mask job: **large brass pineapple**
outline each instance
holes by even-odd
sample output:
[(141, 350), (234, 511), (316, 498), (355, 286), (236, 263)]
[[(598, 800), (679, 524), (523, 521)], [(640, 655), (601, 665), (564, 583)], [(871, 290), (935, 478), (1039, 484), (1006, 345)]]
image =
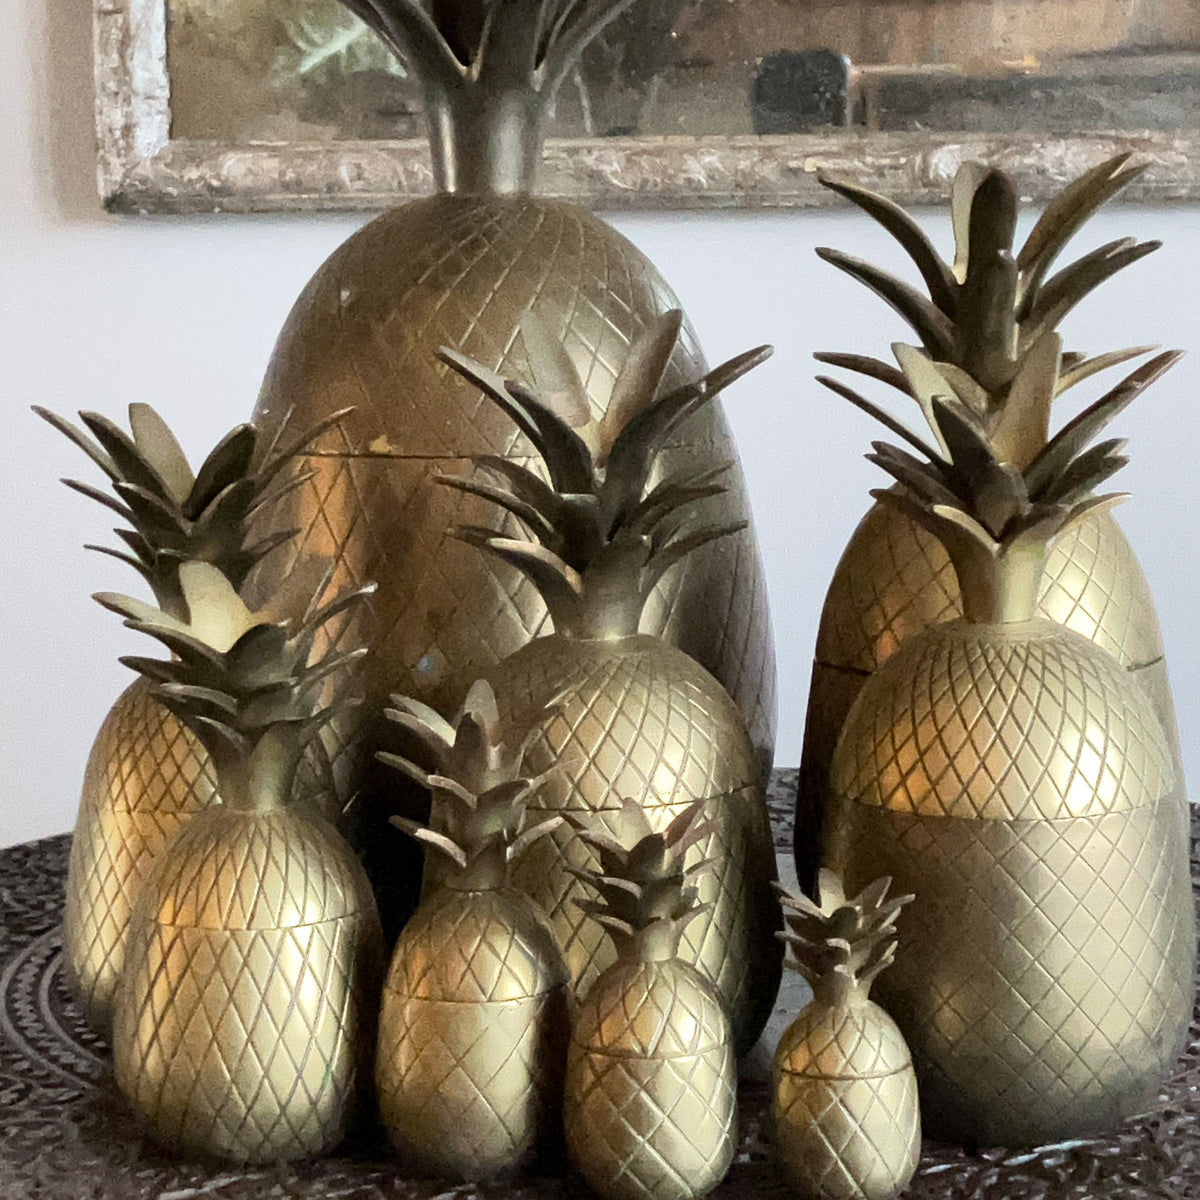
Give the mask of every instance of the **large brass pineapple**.
[(347, 667), (349, 655), (310, 658), (318, 629), (361, 596), (355, 593), (313, 610), (296, 631), (249, 612), (222, 574), (207, 563), (186, 563), (179, 570), (186, 620), (120, 595), (102, 593), (96, 598), (172, 650), (173, 660), (124, 659), (154, 682), (157, 696), (202, 740), (215, 766), (220, 803), (203, 810), (163, 847), (139, 893), (130, 921), (125, 965), (115, 999), (112, 1058), (118, 1086), (155, 1136), (173, 1148), (247, 1163), (301, 1157), (331, 1149), (346, 1135), (368, 1078), (379, 974), (380, 932), (370, 887), (356, 857), (335, 829), (305, 802), (293, 803), (292, 781), (307, 743), (330, 714), (320, 701), (324, 676)]
[(817, 903), (802, 895), (782, 895), (787, 929), (782, 935), (793, 955), (787, 963), (802, 974), (813, 990), (813, 998), (782, 1035), (772, 1062), (771, 1134), (776, 1158), (792, 1190), (805, 1200), (889, 1200), (903, 1192), (915, 1172), (920, 1153), (921, 1133), (916, 1079), (909, 1050), (895, 1022), (868, 997), (873, 981), (895, 959), (895, 921), (911, 895), (884, 900), (891, 880), (875, 880), (858, 896), (848, 898), (835, 872), (820, 871)]
[[(862, 260), (832, 249), (819, 254), (876, 292), (910, 323), (955, 395), (974, 406), (1000, 458), (1024, 468), (1046, 444), (1049, 410), (1025, 385), (1031, 360), (1054, 357), (1057, 346), (1047, 335), (1092, 289), (1159, 246), (1126, 238), (1107, 244), (1052, 273), (1056, 257), (1093, 212), (1141, 173), (1125, 153), (1088, 171), (1052, 200), (1019, 250), (1014, 245), (1017, 205), (1015, 186), (1003, 172), (968, 163), (956, 176), (951, 201), (956, 251), (953, 263), (944, 262), (913, 220), (889, 200), (848, 182), (823, 181), (863, 209), (894, 235), (919, 269), (927, 295)], [(849, 707), (862, 683), (907, 637), (934, 622), (953, 620), (963, 610), (956, 575), (939, 540), (892, 505), (875, 504), (853, 533), (828, 589), (817, 640), (802, 758), (796, 828), (796, 856), (801, 882), (810, 885), (820, 855), (817, 840), (832, 751)], [(1182, 787), (1175, 717), (1155, 609), (1147, 583), (1123, 533), (1109, 514), (1101, 512), (1057, 539), (1044, 573), (1038, 611), (1100, 645), (1134, 673), (1151, 697), (1170, 741)], [(1137, 348), (1089, 358), (1066, 353), (1053, 386), (1056, 397), (1096, 373), (1143, 352)], [(819, 360), (878, 379), (919, 400), (902, 371), (870, 357), (819, 353)]]
[[(932, 416), (936, 448), (888, 420), (910, 448), (877, 443), (872, 457), (899, 485), (877, 495), (940, 539), (958, 576), (965, 616), (912, 634), (863, 686), (846, 720), (832, 764), (825, 854), (852, 889), (884, 873), (918, 895), (901, 923), (898, 959), (876, 988), (914, 1051), (926, 1127), (934, 1136), (987, 1144), (1034, 1144), (1085, 1134), (1136, 1112), (1152, 1098), (1182, 1046), (1192, 1008), (1195, 933), (1188, 865), (1188, 815), (1161, 724), (1135, 677), (1104, 649), (1037, 611), (1042, 579), (1054, 542), (1124, 497), (1092, 494), (1123, 462), (1119, 439), (1086, 445), (1119, 410), (1178, 356), (1164, 353), (1067, 424), (1023, 468), (998, 458), (981, 415), (957, 397), (947, 375), (938, 385), (925, 366), (906, 375)], [(1022, 382), (1044, 411), (1052, 398), (1058, 364), (1048, 355), (1037, 379)]]
[[(535, 310), (548, 337), (565, 349), (596, 417), (607, 409), (627, 347), (677, 300), (648, 260), (616, 231), (577, 207), (532, 195), (545, 115), (585, 43), (632, 0), (423, 5), (416, 0), (347, 0), (422, 79), (428, 112), (437, 194), (386, 213), (354, 235), (321, 267), (298, 300), (281, 334), (264, 381), (255, 417), (269, 429), (289, 414), (302, 423), (350, 403), (356, 416), (294, 467), (314, 474), (277, 521), (301, 530), (291, 555), (268, 566), (261, 577), (265, 596), (299, 559), (335, 561), (337, 586), (379, 581), (373, 631), (348, 630), (345, 637), (373, 645), (364, 673), (369, 701), (358, 724), (341, 728), (336, 752), (347, 797), (359, 787), (372, 750), (389, 739), (381, 711), (396, 690), (451, 712), (469, 682), (547, 627), (543, 597), (516, 571), (501, 564), (492, 570), (444, 536), (448, 526), (480, 520), (481, 508), (466, 496), (426, 486), (433, 472), (465, 470), (468, 457), (494, 453), (520, 461), (533, 453), (527, 439), (433, 355), (446, 344), (498, 372), (537, 385), (541, 345), (531, 345), (521, 318)], [(764, 579), (753, 534), (747, 527), (722, 548), (705, 548), (667, 574), (643, 614), (647, 631), (682, 645), (724, 683), (745, 713), (765, 770), (769, 766), (774, 734), (774, 664)], [(713, 522), (748, 518), (748, 506), (728, 426), (717, 404), (677, 431), (663, 458), (663, 471), (734, 461), (726, 493), (707, 501)], [(706, 369), (694, 332), (685, 324), (666, 373), (673, 386), (697, 379)]]
[(523, 747), (506, 747), (494, 694), (485, 680), (471, 687), (454, 726), (412, 698), (396, 697), (388, 715), (418, 736), (436, 766), (432, 773), (390, 752), (383, 757), (434, 792), (434, 819), (428, 828), (398, 816), (395, 823), (445, 858), (447, 867), (398, 938), (383, 993), (375, 1077), (381, 1120), (406, 1162), (419, 1170), (467, 1180), (484, 1180), (520, 1169), (561, 1130), (562, 1077), (569, 1022), (567, 972), (547, 917), (526, 894), (509, 884), (510, 865), (563, 820), (553, 817), (528, 825), (525, 806), (540, 781), (521, 776)]
[[(146, 679), (138, 679), (117, 699), (96, 737), (87, 762), (68, 869), (64, 914), (64, 964), (68, 983), (87, 1020), (101, 1034), (108, 1037), (114, 992), (123, 966), (127, 923), (135, 895), (156, 854), (176, 830), (214, 799), (215, 777), (208, 755), (195, 735), (157, 698)], [(177, 618), (187, 618), (178, 575), (183, 562), (200, 561), (215, 564), (237, 589), (251, 568), (287, 538), (286, 532), (254, 540), (248, 530), (253, 518), (285, 494), (273, 486), (280, 469), (343, 414), (339, 413), (295, 442), (264, 444), (253, 425), (241, 425), (225, 436), (194, 473), (168, 427), (148, 404), (129, 406), (130, 435), (97, 413), (80, 413), (88, 433), (47, 409), (34, 410), (83, 450), (110, 480), (114, 496), (75, 480), (66, 484), (115, 512), (129, 527), (117, 530), (122, 550), (94, 547), (131, 565), (149, 585), (160, 608)]]
[(641, 804), (627, 802), (622, 839), (584, 830), (582, 836), (595, 851), (599, 868), (580, 872), (598, 898), (582, 902), (611, 932), (619, 948), (618, 956), (586, 993), (573, 1026), (567, 1056), (564, 1108), (566, 1141), (570, 1157), (598, 1195), (619, 1200), (695, 1200), (719, 1184), (732, 1162), (737, 1132), (736, 1071), (728, 1018), (710, 982), (679, 956), (682, 930), (702, 912), (696, 886), (706, 867), (685, 867), (686, 850), (704, 841), (702, 800), (681, 811), (662, 831), (652, 831)]
[[(658, 454), (679, 425), (770, 352), (765, 346), (739, 356), (692, 384), (671, 388), (667, 369), (682, 325), (678, 310), (660, 317), (633, 345), (618, 375), (612, 407), (600, 421), (589, 414), (582, 384), (565, 356), (541, 374), (556, 383), (538, 394), (448, 350), (442, 356), (513, 420), (537, 448), (549, 479), (500, 457), (480, 457), (475, 475), (443, 478), (453, 488), (492, 502), (525, 526), (529, 541), (505, 536), (502, 529), (465, 526), (458, 535), (523, 572), (544, 597), (555, 628), (489, 671), (502, 713), (518, 730), (535, 729), (526, 757), (529, 771), (553, 772), (530, 803), (538, 812), (600, 820), (619, 838), (626, 833), (625, 801), (635, 800), (659, 830), (696, 799), (707, 802), (709, 837), (694, 853), (714, 865), (697, 880), (702, 901), (713, 909), (685, 932), (682, 954), (713, 981), (730, 1014), (739, 1053), (751, 1047), (769, 1014), (779, 978), (778, 903), (771, 889), (775, 865), (758, 759), (738, 709), (714, 678), (679, 648), (638, 631), (640, 615), (663, 574), (695, 549), (724, 537), (731, 528), (686, 523), (690, 508), (719, 491), (722, 468), (682, 469), (653, 484)], [(593, 855), (568, 823), (530, 851), (513, 876), (544, 908), (553, 922), (577, 991), (585, 990), (616, 953), (601, 925), (579, 910), (577, 869), (594, 865)]]

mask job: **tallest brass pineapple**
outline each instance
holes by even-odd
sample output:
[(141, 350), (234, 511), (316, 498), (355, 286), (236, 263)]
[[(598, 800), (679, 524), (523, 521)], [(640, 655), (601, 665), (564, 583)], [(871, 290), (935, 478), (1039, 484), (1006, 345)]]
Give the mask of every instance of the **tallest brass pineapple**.
[[(388, 693), (400, 690), (440, 709), (456, 708), (463, 684), (524, 644), (547, 620), (541, 597), (511, 569), (495, 573), (467, 548), (445, 540), (447, 527), (478, 521), (479, 501), (427, 484), (434, 471), (462, 473), (475, 455), (525, 457), (530, 447), (505, 419), (433, 355), (441, 345), (454, 347), (503, 375), (554, 392), (560, 345), (585, 385), (592, 414), (603, 414), (628, 345), (677, 301), (647, 259), (611, 228), (577, 208), (531, 195), (545, 112), (585, 43), (632, 0), (501, 0), (422, 6), (414, 0), (346, 0), (417, 71), (425, 90), (437, 194), (395, 209), (366, 226), (337, 250), (310, 281), (283, 328), (264, 382), (255, 418), (269, 430), (290, 413), (302, 424), (329, 410), (354, 405), (355, 415), (295, 467), (314, 474), (277, 520), (300, 529), (293, 560), (273, 563), (276, 578), (308, 555), (337, 561), (336, 587), (372, 578), (380, 582), (365, 714), (375, 720)], [(774, 720), (774, 667), (763, 577), (752, 532), (675, 567), (646, 613), (647, 630), (677, 642), (723, 681), (745, 712), (765, 761), (769, 760)], [(694, 420), (662, 457), (661, 471), (717, 465), (734, 456), (725, 416), (713, 405)], [(694, 334), (686, 325), (663, 386), (677, 386), (702, 375), (706, 367)], [(711, 501), (710, 519), (719, 524), (747, 516), (740, 474), (727, 497)], [(342, 759), (352, 791), (354, 763), (364, 763), (375, 734), (369, 730)]]

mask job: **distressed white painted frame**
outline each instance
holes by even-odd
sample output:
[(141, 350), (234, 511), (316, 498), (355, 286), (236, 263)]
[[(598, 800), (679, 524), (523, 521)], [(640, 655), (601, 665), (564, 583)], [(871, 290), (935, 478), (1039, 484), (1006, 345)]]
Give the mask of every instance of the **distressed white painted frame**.
[[(1012, 171), (1027, 197), (1042, 200), (1089, 165), (1126, 147), (1151, 160), (1151, 169), (1126, 193), (1129, 199), (1153, 202), (1200, 198), (1200, 128), (1167, 133), (999, 137), (968, 134), (862, 134), (842, 131), (796, 136), (662, 137), (550, 140), (539, 176), (539, 191), (605, 210), (805, 207), (829, 203), (835, 198), (815, 182), (818, 169), (849, 172), (904, 203), (942, 202), (957, 165), (965, 159), (987, 159)], [(99, 186), (104, 207), (115, 212), (156, 212), (377, 210), (432, 190), (428, 148), (419, 141), (343, 141), (230, 145), (170, 136), (170, 82), (167, 64), (165, 0), (94, 0), (96, 99)]]

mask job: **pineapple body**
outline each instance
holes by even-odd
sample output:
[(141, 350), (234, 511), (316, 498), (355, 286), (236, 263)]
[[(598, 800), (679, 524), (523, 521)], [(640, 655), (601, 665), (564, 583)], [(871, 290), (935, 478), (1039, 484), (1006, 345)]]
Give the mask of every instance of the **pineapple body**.
[(157, 1137), (172, 1148), (246, 1163), (316, 1155), (341, 1141), (354, 1114), (369, 1062), (380, 954), (378, 920), (366, 878), (348, 846), (324, 820), (294, 807), (258, 814), (221, 806), (200, 813), (162, 852), (139, 897), (130, 925), (126, 967), (117, 996), (113, 1040), (117, 1085)]
[[(298, 427), (349, 404), (356, 410), (294, 467), (316, 475), (271, 515), (276, 527), (301, 530), (293, 545), (266, 563), (257, 580), (262, 597), (307, 559), (337, 564), (332, 587), (378, 580), (362, 723), (342, 728), (333, 754), (344, 759), (340, 787), (352, 795), (373, 747), (384, 739), (376, 718), (389, 693), (402, 692), (448, 712), (458, 702), (465, 683), (526, 643), (547, 621), (537, 590), (508, 568), (499, 569), (447, 536), (448, 527), (487, 515), (481, 503), (430, 483), (434, 472), (464, 473), (470, 455), (491, 454), (522, 458), (531, 451), (507, 417), (434, 356), (441, 345), (451, 346), (509, 377), (529, 378), (529, 364), (517, 322), (531, 308), (567, 348), (597, 413), (603, 410), (631, 339), (677, 301), (647, 259), (614, 230), (575, 207), (541, 199), (438, 195), (386, 213), (353, 236), (317, 271), (288, 318), (269, 364), (255, 417), (269, 435), (286, 417)], [(722, 679), (744, 712), (765, 766), (769, 766), (774, 724), (774, 664), (764, 578), (752, 532), (702, 549), (672, 571), (648, 606), (643, 627), (676, 641)], [(688, 423), (683, 440), (664, 451), (661, 471), (737, 458), (723, 413), (714, 403)], [(686, 327), (665, 386), (699, 377), (705, 365), (693, 331)], [(718, 523), (749, 516), (743, 483), (735, 467), (729, 496), (708, 500), (709, 518)], [(367, 631), (347, 627), (347, 645)]]
[(69, 860), (64, 909), (64, 964), (67, 981), (89, 1024), (104, 1038), (110, 1035), (114, 997), (124, 962), (128, 925), (136, 894), (162, 847), (191, 817), (215, 800), (215, 778), (209, 757), (194, 735), (151, 695), (148, 681), (139, 678), (122, 693), (103, 722), (89, 754)]
[(819, 1200), (889, 1200), (904, 1189), (916, 1169), (920, 1151), (921, 1131), (916, 1079), (907, 1045), (895, 1022), (876, 1004), (865, 998), (840, 1007), (815, 1001), (805, 1008), (783, 1034), (772, 1061), (771, 1131), (777, 1158), (791, 1187), (799, 1196)]
[(917, 897), (900, 921), (897, 960), (877, 984), (878, 995), (905, 1034), (916, 1064), (926, 1128), (935, 1136), (986, 1144), (1033, 1145), (1112, 1125), (1150, 1100), (1183, 1045), (1192, 1004), (1195, 934), (1189, 879), (1186, 800), (1175, 786), (1167, 741), (1144, 693), (1110, 654), (1063, 627), (1037, 620), (1014, 625), (945, 624), (912, 636), (864, 686), (851, 710), (834, 758), (826, 843), (826, 860), (855, 886), (885, 873)]
[[(640, 803), (653, 831), (662, 832), (683, 809), (703, 798), (711, 833), (688, 851), (685, 867), (711, 858), (713, 867), (696, 878), (699, 900), (714, 908), (685, 929), (679, 954), (712, 982), (730, 1014), (738, 1054), (752, 1047), (771, 1011), (780, 976), (781, 949), (774, 935), (780, 924), (779, 905), (771, 886), (776, 874), (773, 846), (755, 752), (736, 707), (713, 677), (681, 651), (656, 638), (638, 635), (614, 640), (542, 637), (508, 659), (491, 676), (503, 715), (519, 729), (542, 722), (524, 760), (531, 774), (555, 770), (530, 801), (529, 814), (561, 815), (604, 827), (619, 840), (629, 835), (622, 818), (622, 800)], [(596, 868), (594, 855), (568, 820), (529, 850), (511, 876), (550, 916), (577, 994), (582, 996), (617, 955), (611, 939), (600, 924), (576, 906), (591, 893), (569, 868)], [(547, 720), (542, 714), (550, 701), (559, 711)]]
[(564, 1112), (567, 1146), (573, 1160), (597, 1194), (623, 1200), (684, 1200), (705, 1195), (722, 1180), (731, 1164), (736, 1142), (736, 1066), (726, 1014), (709, 981), (680, 960), (644, 961), (621, 959), (602, 973), (580, 1008), (568, 1049)]
[[(837, 739), (858, 690), (907, 638), (929, 626), (962, 616), (958, 580), (942, 543), (895, 508), (879, 502), (868, 511), (848, 543), (827, 592), (818, 633), (801, 762), (796, 833), (796, 857), (801, 879), (810, 878), (820, 860), (819, 839), (821, 815), (830, 785), (830, 766)], [(1140, 566), (1120, 526), (1110, 514), (1098, 514), (1067, 533), (1051, 551), (1039, 599), (1039, 615), (1062, 624), (1106, 650), (1145, 687), (1168, 738), (1178, 778), (1183, 780), (1177, 728), (1154, 601)]]
[(492, 1178), (525, 1165), (560, 1122), (563, 1060), (569, 1022), (565, 971), (549, 924), (523, 893), (510, 888), (466, 892), (444, 886), (410, 921), (397, 941), (383, 993), (376, 1064), (376, 1084), (381, 1120), (402, 1156), (421, 1170), (471, 1180)]

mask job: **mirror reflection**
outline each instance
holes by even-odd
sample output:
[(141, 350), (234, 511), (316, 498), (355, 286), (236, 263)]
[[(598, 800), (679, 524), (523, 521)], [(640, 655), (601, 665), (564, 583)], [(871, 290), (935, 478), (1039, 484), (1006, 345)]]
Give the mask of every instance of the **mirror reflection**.
[[(1200, 126), (1200, 0), (639, 0), (595, 41), (561, 94), (551, 136), (730, 135), (839, 129), (1000, 133), (1170, 130)], [(172, 137), (230, 142), (417, 138), (424, 132), (418, 90), (409, 72), (336, 0), (168, 0), (168, 58), (172, 88)]]

